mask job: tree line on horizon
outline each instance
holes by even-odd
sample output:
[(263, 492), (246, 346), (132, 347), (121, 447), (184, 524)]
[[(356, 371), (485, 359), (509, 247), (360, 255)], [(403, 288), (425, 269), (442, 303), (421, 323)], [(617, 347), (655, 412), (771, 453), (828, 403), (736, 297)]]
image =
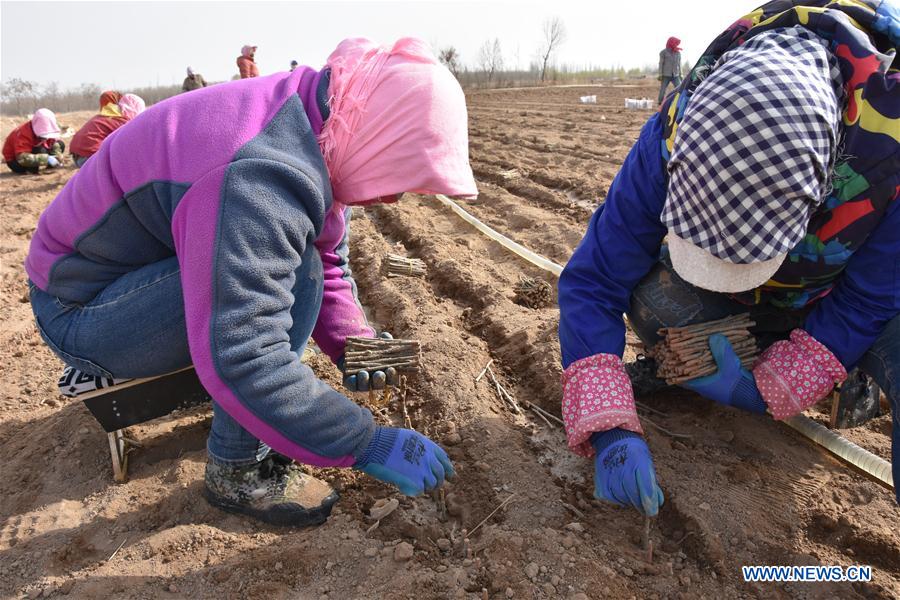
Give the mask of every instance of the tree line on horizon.
[[(556, 55), (568, 38), (564, 22), (556, 16), (545, 20), (542, 25), (542, 39), (526, 69), (519, 69), (518, 49), (516, 53), (516, 66), (512, 69), (505, 62), (499, 38), (486, 40), (480, 48), (471, 66), (463, 64), (460, 54), (453, 45), (438, 49), (438, 58), (455, 76), (464, 89), (479, 88), (522, 87), (566, 83), (592, 83), (602, 80), (636, 78), (655, 76), (657, 67), (651, 64), (635, 68), (556, 65)], [(44, 85), (19, 78), (10, 78), (0, 85), (0, 111), (5, 116), (23, 116), (41, 108), (48, 108), (56, 112), (68, 112), (98, 108), (98, 98), (105, 88), (95, 83), (86, 83), (74, 88), (62, 90), (56, 81)], [(180, 84), (152, 86), (123, 90), (141, 96), (148, 106), (182, 92)], [(685, 64), (685, 73), (691, 65)], [(210, 86), (222, 82), (209, 82)]]

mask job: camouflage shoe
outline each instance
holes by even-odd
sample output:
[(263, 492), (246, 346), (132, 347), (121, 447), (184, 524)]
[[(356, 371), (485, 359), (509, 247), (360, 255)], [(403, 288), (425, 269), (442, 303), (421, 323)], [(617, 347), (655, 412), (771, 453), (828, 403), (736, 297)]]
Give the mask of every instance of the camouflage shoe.
[(269, 455), (260, 462), (248, 466), (232, 467), (208, 462), (206, 467), (204, 495), (212, 505), (224, 510), (248, 515), (271, 524), (299, 527), (317, 525), (325, 522), (340, 495), (327, 484), (305, 473), (288, 458), (271, 451)]

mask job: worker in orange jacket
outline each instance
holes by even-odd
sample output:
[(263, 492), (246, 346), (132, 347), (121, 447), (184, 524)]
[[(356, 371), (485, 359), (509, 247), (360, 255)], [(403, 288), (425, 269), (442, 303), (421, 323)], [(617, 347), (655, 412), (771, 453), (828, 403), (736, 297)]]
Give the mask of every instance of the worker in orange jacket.
[(255, 61), (255, 52), (258, 46), (244, 45), (241, 50), (241, 54), (237, 59), (237, 65), (239, 69), (240, 77), (242, 79), (250, 78), (259, 76), (259, 71)]

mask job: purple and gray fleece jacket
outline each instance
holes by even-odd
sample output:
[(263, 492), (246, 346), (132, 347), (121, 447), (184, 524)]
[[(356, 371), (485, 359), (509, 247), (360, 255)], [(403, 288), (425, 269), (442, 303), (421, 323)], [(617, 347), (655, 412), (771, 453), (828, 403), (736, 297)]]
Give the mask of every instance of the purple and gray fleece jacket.
[(365, 450), (375, 429), (371, 413), (320, 381), (289, 346), (295, 271), (308, 244), (314, 244), (323, 262), (324, 284), (322, 306), (312, 337), (334, 361), (342, 354), (346, 336), (373, 336), (359, 305), (347, 266), (345, 213), (332, 209), (331, 185), (316, 137), (326, 116), (327, 75), (308, 68), (206, 88), (172, 98), (151, 108), (109, 136), (97, 154), (70, 181), (41, 216), (26, 262), (27, 275), (40, 289), (70, 302), (87, 303), (121, 275), (174, 255), (180, 263), (189, 348), (198, 375), (212, 398), (247, 430), (279, 452), (303, 462), (321, 466), (351, 466)]

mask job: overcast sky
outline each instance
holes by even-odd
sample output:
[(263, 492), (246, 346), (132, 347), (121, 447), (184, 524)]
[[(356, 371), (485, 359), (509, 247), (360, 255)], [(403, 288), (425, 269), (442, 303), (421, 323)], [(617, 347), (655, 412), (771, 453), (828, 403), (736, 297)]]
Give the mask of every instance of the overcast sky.
[(540, 43), (542, 20), (559, 15), (569, 34), (559, 54), (559, 62), (582, 65), (638, 67), (655, 63), (668, 35), (681, 37), (685, 59), (693, 62), (714, 36), (739, 17), (753, 9), (762, 0), (634, 0), (471, 2), (445, 0), (393, 2), (222, 2), (81, 2), (3, 1), (1, 5), (0, 78), (18, 77), (44, 84), (55, 80), (63, 89), (89, 83), (122, 89), (147, 85), (181, 83), (188, 64), (211, 81), (230, 79), (237, 71), (235, 60), (243, 43), (258, 45), (257, 62), (262, 74), (287, 69), (291, 59), (319, 68), (341, 38), (363, 36), (385, 43), (403, 36), (418, 36), (439, 47), (455, 45), (465, 65), (474, 65), (479, 46), (487, 39), (499, 38), (506, 65), (526, 68)]

